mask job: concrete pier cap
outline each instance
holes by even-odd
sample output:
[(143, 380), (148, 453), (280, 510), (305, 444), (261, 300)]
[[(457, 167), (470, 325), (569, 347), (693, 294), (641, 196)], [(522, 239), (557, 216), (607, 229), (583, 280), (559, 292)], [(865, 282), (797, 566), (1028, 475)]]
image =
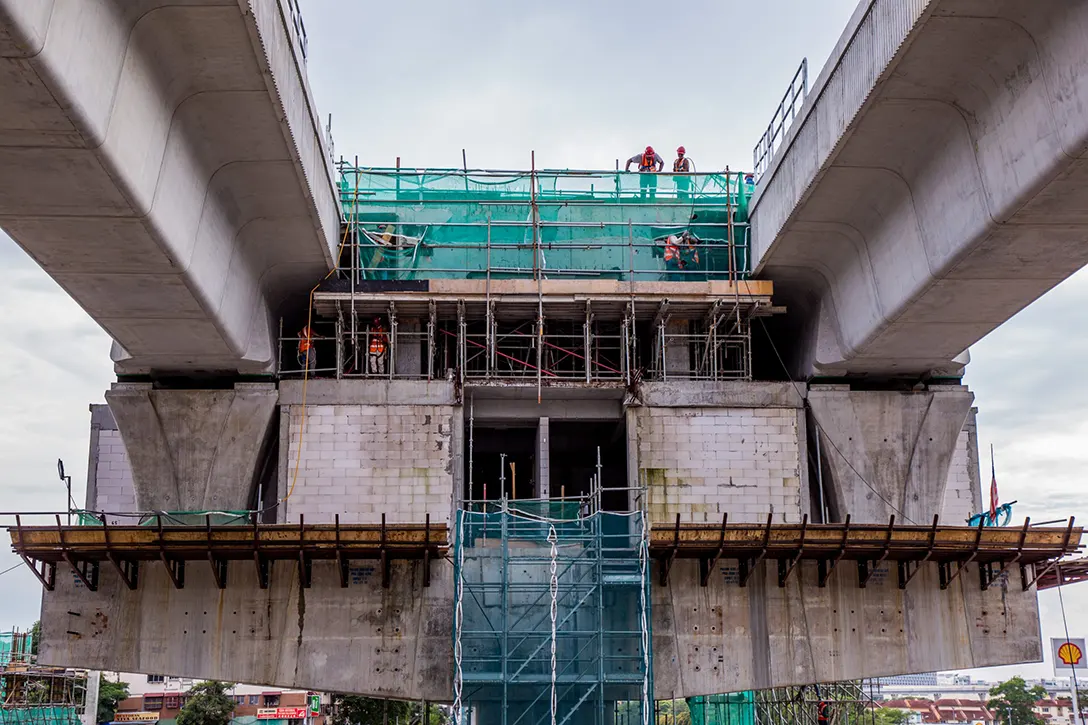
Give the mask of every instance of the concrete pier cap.
[(941, 509), (950, 465), (957, 441), (971, 408), (975, 396), (965, 386), (953, 385), (932, 386), (925, 391), (852, 391), (848, 385), (814, 385), (810, 386), (808, 398), (831, 479), (824, 483), (832, 519), (842, 521), (848, 513), (856, 523), (886, 522), (893, 513), (900, 523), (929, 523)]
[(207, 510), (241, 510), (250, 508), (263, 446), (268, 438), (279, 395), (274, 384), (236, 383), (231, 390), (157, 390), (149, 383), (115, 383), (105, 396), (129, 455), (137, 505), (140, 510), (192, 511)]

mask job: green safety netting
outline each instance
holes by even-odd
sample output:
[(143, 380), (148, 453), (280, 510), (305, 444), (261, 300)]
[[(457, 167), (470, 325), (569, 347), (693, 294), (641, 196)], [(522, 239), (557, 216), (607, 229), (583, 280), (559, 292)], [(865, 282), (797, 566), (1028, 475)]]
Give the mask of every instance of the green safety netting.
[[(516, 723), (564, 722), (573, 725), (605, 725), (623, 718), (640, 725), (652, 698), (649, 568), (646, 526), (641, 514), (601, 512), (571, 518), (551, 519), (525, 513), (529, 501), (508, 502), (506, 509), (487, 513), (459, 510), (454, 535), (455, 620), (454, 625), (455, 681), (455, 713), (468, 723), (468, 712), (476, 712), (477, 722)], [(542, 503), (536, 514), (551, 510)]]
[(691, 725), (755, 725), (756, 717), (755, 692), (744, 692), (687, 698), (686, 702), (691, 716)]
[[(122, 525), (158, 526), (160, 522), (164, 526), (204, 526), (209, 523), (213, 526), (246, 525), (252, 522), (253, 512), (241, 510), (237, 511), (217, 511), (166, 511), (150, 513), (143, 513), (126, 518), (121, 517)], [(87, 511), (76, 511), (79, 526), (101, 526), (103, 515)]]
[(74, 707), (56, 706), (0, 706), (0, 725), (80, 725), (82, 719)]
[[(581, 278), (690, 281), (746, 277), (750, 267), (748, 205), (753, 188), (748, 175), (733, 173), (683, 175), (606, 172), (539, 171), (534, 173), (433, 170), (362, 169), (340, 166), (340, 199), (349, 225), (347, 238), (357, 240), (357, 252), (341, 265), (353, 265), (361, 279), (475, 278), (490, 274), (492, 278), (531, 277), (537, 269), (548, 279)], [(679, 246), (679, 257), (666, 260), (667, 239), (689, 233)]]
[(4, 667), (15, 661), (26, 661), (31, 654), (32, 638), (28, 633), (0, 632), (0, 667)]

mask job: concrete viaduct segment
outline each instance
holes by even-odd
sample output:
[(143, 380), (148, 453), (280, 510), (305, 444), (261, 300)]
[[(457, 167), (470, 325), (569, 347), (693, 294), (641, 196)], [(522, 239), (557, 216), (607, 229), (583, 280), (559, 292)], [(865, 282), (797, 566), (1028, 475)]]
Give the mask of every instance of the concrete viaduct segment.
[(340, 221), (331, 165), (306, 78), (302, 42), (288, 0), (222, 0), (197, 3), (166, 0), (0, 0), (0, 203), (0, 225), (116, 340), (113, 356), (120, 374), (269, 373), (275, 366), (277, 308), (286, 297), (312, 285), (333, 263)]
[(798, 329), (804, 339), (795, 357), (796, 374), (807, 376), (956, 374), (968, 347), (1088, 262), (1088, 191), (1084, 182), (1088, 144), (1088, 5), (1060, 0), (863, 0), (809, 96), (800, 116), (759, 184), (753, 211), (753, 253), (759, 274), (775, 280), (779, 299), (802, 317)]

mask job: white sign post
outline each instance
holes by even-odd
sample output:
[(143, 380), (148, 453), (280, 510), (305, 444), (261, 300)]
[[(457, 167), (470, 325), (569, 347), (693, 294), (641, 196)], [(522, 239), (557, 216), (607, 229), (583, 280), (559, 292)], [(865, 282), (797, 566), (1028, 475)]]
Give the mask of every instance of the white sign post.
[(1084, 638), (1051, 638), (1051, 652), (1053, 659), (1055, 675), (1070, 675), (1072, 683), (1073, 724), (1082, 723), (1078, 694), (1078, 674), (1084, 676), (1088, 675), (1088, 649)]

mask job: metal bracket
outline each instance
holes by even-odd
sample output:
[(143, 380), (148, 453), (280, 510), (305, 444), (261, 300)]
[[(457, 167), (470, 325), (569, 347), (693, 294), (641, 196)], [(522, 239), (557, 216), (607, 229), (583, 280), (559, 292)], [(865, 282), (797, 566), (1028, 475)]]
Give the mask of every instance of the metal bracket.
[(895, 519), (895, 515), (891, 514), (889, 520), (884, 547), (881, 556), (874, 560), (869, 561), (863, 560), (858, 560), (859, 588), (865, 588), (868, 582), (874, 573), (878, 565), (882, 563), (888, 556), (890, 548)]
[(844, 524), (842, 539), (839, 552), (833, 559), (821, 559), (817, 561), (818, 575), (818, 587), (825, 588), (830, 577), (837, 565), (845, 556), (850, 528), (851, 519), (851, 515), (847, 514)]
[(386, 589), (390, 587), (390, 563), (386, 546), (387, 541), (386, 526), (386, 514), (383, 513), (381, 519), (380, 550), (381, 586)]
[(424, 587), (430, 587), (430, 566), (431, 560), (430, 533), (430, 514), (427, 512), (425, 520), (424, 548), (422, 574)]
[(254, 516), (253, 531), (253, 555), (255, 567), (259, 588), (264, 589), (268, 588), (270, 570), (269, 561), (265, 559), (260, 550), (260, 542), (258, 524)]
[[(1022, 582), (1023, 590), (1026, 591), (1040, 579), (1048, 573), (1058, 564), (1060, 557), (1052, 560), (1046, 564), (1042, 571), (1038, 571), (1037, 564), (1032, 566), (1034, 576), (1030, 582), (1026, 581), (1025, 570), (1021, 566)], [(1069, 545), (1069, 541), (1071, 537), (1074, 525), (1075, 517), (1071, 516), (1063, 539), (1062, 550), (1067, 552)]]
[(679, 548), (680, 524), (681, 514), (677, 513), (675, 519), (674, 537), (673, 546), (662, 561), (662, 566), (660, 576), (660, 586), (665, 587), (669, 586), (669, 577), (672, 565), (674, 561)]
[(340, 583), (341, 588), (347, 588), (349, 580), (349, 560), (344, 554), (341, 543), (340, 520), (338, 512), (335, 516), (335, 535), (336, 557), (337, 570), (339, 575)]
[(300, 587), (304, 588), (311, 588), (312, 582), (312, 562), (306, 555), (305, 550), (304, 531), (304, 515), (300, 514), (299, 521), (299, 550), (298, 554), (299, 568), (299, 579)]
[(138, 585), (139, 561), (126, 559), (119, 556), (113, 550), (109, 530), (109, 525), (104, 515), (102, 518), (103, 534), (107, 551), (106, 556), (107, 560), (113, 565), (123, 582), (129, 590), (135, 590)]
[(803, 515), (799, 545), (795, 554), (790, 560), (782, 559), (778, 560), (779, 587), (784, 588), (790, 576), (799, 563), (803, 554), (808, 523), (808, 513)]
[(747, 558), (743, 558), (738, 561), (739, 586), (746, 587), (749, 579), (753, 574), (757, 564), (765, 558), (769, 542), (772, 527), (773, 513), (768, 513), (768, 515), (760, 551), (755, 557)]
[(227, 560), (215, 557), (212, 551), (212, 531), (210, 519), (210, 514), (206, 514), (206, 537), (208, 549), (207, 556), (217, 588), (225, 590), (227, 573)]
[(954, 572), (951, 570), (952, 562), (942, 562), (940, 566), (940, 590), (946, 590), (951, 584), (978, 555), (985, 519), (980, 519), (976, 532), (975, 542), (972, 553), (964, 560), (954, 563), (958, 564)]
[(723, 516), (718, 547), (714, 555), (709, 559), (704, 558), (700, 559), (700, 576), (701, 586), (707, 587), (711, 573), (714, 567), (720, 559), (724, 550), (724, 542), (728, 517), (728, 513), (723, 513)]
[[(905, 590), (907, 586), (921, 568), (923, 564), (931, 558), (934, 552), (935, 542), (939, 518), (939, 515), (934, 515), (932, 528), (930, 534), (926, 552), (922, 559), (916, 561), (902, 560), (897, 562), (898, 582), (898, 589)], [(977, 540), (976, 542), (976, 552), (977, 550)]]

